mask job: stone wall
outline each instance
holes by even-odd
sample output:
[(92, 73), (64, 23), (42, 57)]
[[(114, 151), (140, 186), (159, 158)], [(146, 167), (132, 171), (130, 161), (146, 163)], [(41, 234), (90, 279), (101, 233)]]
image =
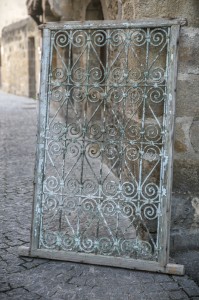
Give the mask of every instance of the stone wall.
[(179, 55), (179, 61), (177, 89), (176, 118), (174, 151), (175, 149), (174, 162), (173, 190), (172, 225), (172, 248), (197, 248), (199, 245), (199, 209), (199, 157), (198, 153), (199, 139), (199, 82), (198, 62), (197, 55), (199, 59), (198, 51), (199, 37), (199, 30), (192, 28), (182, 28), (181, 33)]
[(1, 45), (1, 75), (2, 89), (7, 92), (19, 95), (34, 97), (35, 98), (39, 88), (40, 59), (40, 33), (37, 27), (33, 21), (29, 18), (23, 20), (3, 28), (2, 32)]

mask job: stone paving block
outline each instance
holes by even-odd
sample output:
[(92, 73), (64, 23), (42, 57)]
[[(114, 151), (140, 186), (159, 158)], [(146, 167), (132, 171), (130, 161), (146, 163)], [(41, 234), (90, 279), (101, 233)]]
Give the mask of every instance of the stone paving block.
[(138, 281), (141, 281), (145, 283), (149, 282), (151, 283), (155, 281), (155, 276), (157, 276), (150, 272), (139, 272), (139, 271), (135, 274)]
[(179, 290), (180, 288), (178, 284), (174, 282), (164, 282), (160, 283), (160, 284), (164, 290), (171, 291)]
[(1, 292), (0, 297), (1, 300), (6, 300), (11, 299), (7, 297), (10, 297), (6, 294), (2, 294)]
[(174, 276), (175, 280), (178, 280), (179, 284), (185, 291), (189, 296), (190, 297), (199, 296), (199, 288), (197, 284), (192, 280), (189, 279), (188, 276), (180, 277), (181, 278)]
[(0, 293), (9, 291), (10, 289), (10, 287), (7, 282), (4, 282), (0, 281)]
[(163, 292), (163, 288), (160, 284), (156, 283), (154, 283), (150, 284), (152, 283), (146, 283), (143, 285), (145, 293), (158, 292)]
[(171, 291), (169, 294), (170, 298), (173, 300), (184, 300), (189, 299), (189, 298), (185, 292), (181, 290), (179, 291)]
[(169, 298), (169, 297), (168, 293), (164, 292), (151, 293), (151, 292), (147, 294), (147, 299), (154, 300), (168, 300)]
[(172, 277), (165, 274), (156, 274), (154, 278), (155, 280), (155, 282), (160, 282), (158, 283), (165, 282), (173, 282), (173, 281)]
[(8, 299), (19, 300), (39, 300), (40, 298), (40, 296), (33, 293), (31, 293), (27, 290), (23, 288), (16, 288), (18, 289), (14, 289), (8, 292), (7, 292), (6, 296), (7, 294)]
[[(147, 299), (147, 296), (143, 293), (142, 292), (140, 293), (139, 291), (135, 290), (131, 292), (128, 294), (128, 300), (136, 300), (143, 299)], [(114, 300), (113, 298), (112, 300)]]
[(197, 286), (193, 286), (191, 285), (189, 286), (182, 286), (185, 292), (191, 297), (195, 296), (199, 296), (199, 288)]

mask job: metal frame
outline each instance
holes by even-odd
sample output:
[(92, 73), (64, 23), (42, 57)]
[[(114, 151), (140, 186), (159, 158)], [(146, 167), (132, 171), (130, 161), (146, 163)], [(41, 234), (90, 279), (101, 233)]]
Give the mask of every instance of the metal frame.
[[(40, 27), (43, 29), (43, 46), (40, 95), (39, 123), (38, 130), (37, 155), (37, 159), (35, 175), (35, 193), (34, 198), (31, 243), (30, 249), (20, 247), (20, 255), (26, 255), (34, 257), (39, 257), (95, 264), (144, 270), (181, 275), (184, 274), (184, 266), (169, 264), (169, 256), (170, 206), (171, 192), (172, 190), (173, 142), (175, 108), (175, 99), (177, 68), (177, 49), (180, 25), (184, 25), (186, 20), (164, 20), (159, 19), (155, 20), (121, 21), (109, 21), (54, 23), (45, 24)], [(51, 41), (51, 31), (56, 30), (79, 29), (83, 30), (92, 29), (114, 29), (153, 28), (165, 27), (170, 28), (170, 41), (168, 47), (168, 60), (167, 97), (168, 104), (166, 110), (167, 117), (165, 126), (167, 132), (165, 135), (165, 153), (164, 160), (162, 164), (163, 169), (163, 182), (166, 187), (166, 192), (163, 196), (164, 200), (161, 207), (162, 217), (160, 217), (159, 236), (159, 241), (161, 250), (158, 256), (158, 261), (151, 261), (121, 257), (117, 257), (91, 254), (59, 250), (39, 249), (40, 221), (42, 209), (41, 199), (44, 177), (46, 121), (48, 117), (48, 98), (49, 74)]]

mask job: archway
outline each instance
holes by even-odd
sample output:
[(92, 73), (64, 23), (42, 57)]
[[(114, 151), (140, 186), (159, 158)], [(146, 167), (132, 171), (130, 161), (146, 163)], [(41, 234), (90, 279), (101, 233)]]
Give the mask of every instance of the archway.
[(102, 6), (100, 0), (91, 0), (91, 1), (87, 7), (86, 12), (86, 18), (84, 19), (89, 20), (104, 20), (103, 12), (102, 10)]

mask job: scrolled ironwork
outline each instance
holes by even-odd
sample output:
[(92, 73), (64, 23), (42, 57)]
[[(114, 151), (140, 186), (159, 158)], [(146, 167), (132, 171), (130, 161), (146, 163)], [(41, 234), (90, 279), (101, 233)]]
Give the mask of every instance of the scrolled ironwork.
[(145, 259), (157, 261), (160, 249), (158, 240), (164, 185), (165, 140), (167, 133), (165, 126), (168, 103), (167, 99), (168, 61), (167, 53), (170, 36), (168, 28), (140, 28), (135, 26), (131, 28), (67, 29), (51, 31), (51, 45), (48, 89), (47, 118), (44, 135), (45, 143), (45, 156), (42, 189), (41, 217), (39, 247), (46, 249), (90, 253), (102, 255)]

